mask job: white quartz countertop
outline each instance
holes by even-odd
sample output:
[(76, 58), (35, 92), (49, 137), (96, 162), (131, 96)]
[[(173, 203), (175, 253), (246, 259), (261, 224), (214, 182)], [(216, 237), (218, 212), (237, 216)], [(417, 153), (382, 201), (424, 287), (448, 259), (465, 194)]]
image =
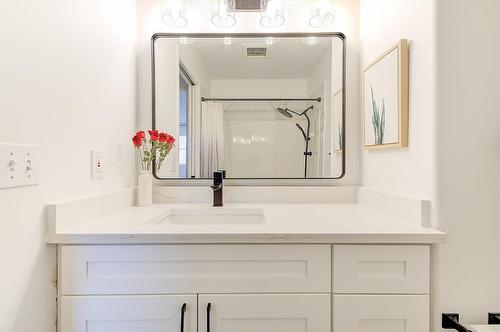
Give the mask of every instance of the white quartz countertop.
[[(53, 231), (48, 233), (48, 242), (63, 244), (103, 244), (192, 243), (397, 243), (401, 244), (418, 243), (425, 244), (442, 242), (445, 238), (445, 233), (429, 228), (422, 227), (358, 203), (289, 204), (256, 204), (227, 204), (221, 208), (212, 207), (208, 204), (157, 204), (147, 207), (125, 207), (97, 216), (90, 217), (74, 223), (68, 222), (53, 228)], [(234, 209), (262, 209), (267, 222), (260, 224), (212, 224), (179, 225), (155, 222), (167, 215), (171, 209)]]

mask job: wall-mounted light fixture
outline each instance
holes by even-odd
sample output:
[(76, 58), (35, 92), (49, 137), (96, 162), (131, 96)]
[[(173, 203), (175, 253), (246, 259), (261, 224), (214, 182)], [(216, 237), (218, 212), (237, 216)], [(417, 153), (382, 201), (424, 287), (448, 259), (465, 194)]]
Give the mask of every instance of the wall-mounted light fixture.
[[(236, 22), (235, 12), (256, 12), (261, 12), (260, 25), (266, 28), (276, 28), (285, 24), (285, 9), (283, 0), (211, 0), (215, 2), (215, 8), (212, 13), (211, 22), (216, 26), (222, 28), (229, 28), (235, 26)], [(178, 28), (182, 28), (188, 26), (188, 21), (185, 15), (185, 0), (162, 0), (161, 20), (168, 26)], [(334, 11), (333, 0), (309, 0), (311, 9), (309, 25), (314, 28), (323, 28), (332, 24), (335, 20)]]
[(218, 27), (224, 28), (228, 28), (232, 27), (236, 24), (236, 20), (234, 15), (230, 11), (230, 4), (229, 0), (216, 0), (216, 7), (212, 14), (211, 20), (214, 25)]
[(180, 28), (186, 27), (189, 24), (185, 16), (185, 7), (184, 0), (163, 0), (162, 3), (161, 20), (167, 25), (171, 27)]
[(270, 28), (276, 28), (282, 26), (285, 22), (285, 12), (283, 2), (282, 0), (261, 0), (261, 7), (266, 9), (261, 11), (261, 16), (260, 23), (263, 27)]
[(311, 16), (309, 21), (309, 25), (314, 28), (321, 28), (326, 27), (330, 25), (334, 22), (333, 1), (331, 0), (311, 0)]

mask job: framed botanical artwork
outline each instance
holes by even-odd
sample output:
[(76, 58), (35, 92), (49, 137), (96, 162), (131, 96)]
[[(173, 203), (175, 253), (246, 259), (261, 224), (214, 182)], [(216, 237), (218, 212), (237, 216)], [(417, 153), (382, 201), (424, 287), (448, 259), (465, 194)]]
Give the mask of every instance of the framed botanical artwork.
[(332, 106), (333, 112), (333, 124), (332, 126), (333, 130), (332, 141), (333, 139), (334, 153), (337, 154), (341, 154), (343, 150), (343, 146), (344, 142), (343, 143), (342, 120), (342, 104), (343, 92), (344, 91), (340, 90), (333, 95)]
[(409, 40), (403, 39), (373, 62), (363, 71), (363, 101), (364, 123), (364, 148), (369, 149), (394, 148), (408, 147), (409, 99)]

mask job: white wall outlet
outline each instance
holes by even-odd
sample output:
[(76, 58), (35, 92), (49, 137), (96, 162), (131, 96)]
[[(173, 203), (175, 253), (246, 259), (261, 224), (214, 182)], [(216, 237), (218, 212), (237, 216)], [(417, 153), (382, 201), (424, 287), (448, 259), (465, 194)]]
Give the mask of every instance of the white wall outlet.
[(91, 153), (91, 179), (94, 180), (99, 180), (103, 178), (103, 152), (94, 150), (92, 150)]
[(7, 144), (0, 144), (0, 188), (4, 188), (34, 185), (38, 184), (38, 147), (33, 145)]

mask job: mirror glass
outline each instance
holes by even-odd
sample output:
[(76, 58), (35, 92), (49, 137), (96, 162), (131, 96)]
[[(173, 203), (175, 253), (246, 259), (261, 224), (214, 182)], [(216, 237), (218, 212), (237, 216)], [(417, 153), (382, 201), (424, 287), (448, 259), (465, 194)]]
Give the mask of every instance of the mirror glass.
[(344, 172), (344, 77), (344, 40), (335, 34), (308, 35), (238, 36), (225, 37), (212, 35), (183, 37), (159, 34), (153, 40), (153, 124), (155, 129), (168, 132), (177, 139), (175, 147), (164, 162), (161, 170), (156, 173), (157, 177), (168, 179), (198, 179), (211, 178), (214, 171), (225, 170), (226, 178), (267, 179), (340, 178)]

